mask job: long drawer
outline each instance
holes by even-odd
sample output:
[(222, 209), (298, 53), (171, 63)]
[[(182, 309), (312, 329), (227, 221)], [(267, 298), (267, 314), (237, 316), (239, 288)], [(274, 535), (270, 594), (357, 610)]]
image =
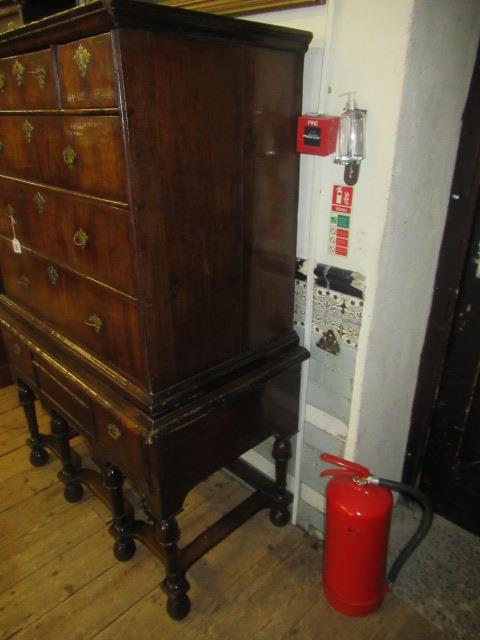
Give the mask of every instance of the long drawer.
[(0, 110), (29, 109), (54, 109), (58, 106), (58, 102), (52, 57), (49, 49), (38, 52), (0, 59)]
[(130, 295), (135, 295), (133, 245), (131, 217), (128, 211), (88, 198), (40, 186), (0, 177), (0, 234), (12, 238), (14, 225), (16, 235), (22, 244), (57, 262), (61, 263)]
[(32, 359), (34, 368), (36, 385), (40, 392), (40, 396), (48, 408), (59, 411), (67, 421), (89, 439), (93, 439), (95, 435), (95, 427), (91, 403), (88, 397), (80, 392), (78, 388), (71, 383), (66, 376), (62, 376), (43, 359), (34, 353)]
[(144, 364), (140, 326), (138, 302), (116, 293), (68, 270), (55, 265), (25, 249), (21, 254), (14, 254), (10, 242), (2, 238), (0, 242), (1, 264), (4, 288), (7, 295), (45, 320), (63, 335), (89, 350), (130, 377), (140, 381), (145, 379)]
[(69, 424), (90, 440), (98, 450), (105, 452), (111, 462), (115, 463), (123, 470), (138, 476), (144, 466), (143, 440), (140, 428), (135, 430), (126, 426), (113, 412), (100, 405), (89, 397), (76, 376), (72, 378), (49, 362), (45, 353), (32, 352), (22, 339), (15, 336), (4, 328), (0, 332), (7, 347), (10, 365), (15, 378), (20, 379), (34, 388), (48, 410), (53, 409), (61, 414)]
[(125, 162), (120, 120), (117, 116), (97, 116), (35, 115), (5, 115), (0, 118), (0, 174), (28, 179), (93, 195), (125, 202), (127, 197)]

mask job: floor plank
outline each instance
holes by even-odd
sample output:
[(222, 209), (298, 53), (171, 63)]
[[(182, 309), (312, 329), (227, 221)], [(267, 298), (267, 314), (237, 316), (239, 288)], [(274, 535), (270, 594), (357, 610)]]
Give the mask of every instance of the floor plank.
[[(0, 564), (0, 639), (56, 640), (60, 636), (75, 640), (110, 640), (120, 637), (136, 640), (226, 640), (310, 640), (360, 638), (368, 640), (440, 640), (445, 637), (423, 618), (392, 595), (388, 595), (379, 612), (365, 618), (347, 618), (334, 611), (324, 600), (321, 585), (321, 554), (315, 541), (295, 527), (276, 528), (271, 525), (266, 511), (258, 514), (193, 566), (188, 575), (191, 586), (192, 612), (183, 622), (173, 622), (165, 612), (165, 597), (160, 586), (163, 575), (162, 565), (139, 544), (136, 556), (127, 563), (118, 563), (112, 555), (112, 540), (105, 527), (112, 516), (101, 502), (86, 491), (82, 502), (72, 505), (63, 500), (63, 489), (56, 477), (61, 465), (53, 457), (45, 467), (35, 469), (29, 466), (25, 424), (14, 386), (0, 391)], [(247, 496), (249, 491), (225, 474), (219, 473), (197, 487), (188, 497), (185, 510), (179, 517), (183, 544), (194, 538), (203, 529)], [(76, 438), (72, 444), (90, 466), (85, 443)], [(41, 429), (48, 432), (48, 416), (39, 408)], [(140, 501), (127, 486), (126, 490), (139, 514), (141, 509)]]

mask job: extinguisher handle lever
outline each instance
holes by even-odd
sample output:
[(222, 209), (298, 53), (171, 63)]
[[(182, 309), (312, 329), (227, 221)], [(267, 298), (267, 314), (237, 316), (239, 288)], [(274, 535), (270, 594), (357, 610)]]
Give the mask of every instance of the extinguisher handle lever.
[(320, 474), (321, 477), (330, 476), (339, 477), (343, 477), (352, 478), (353, 475), (358, 475), (356, 474), (350, 470), (346, 469), (338, 469), (332, 468), (322, 471)]
[(320, 460), (339, 466), (341, 469), (329, 469), (321, 472), (320, 476), (332, 475), (337, 476), (350, 476), (354, 475), (360, 477), (368, 477), (370, 474), (369, 469), (363, 466), (328, 453), (322, 453), (320, 456)]

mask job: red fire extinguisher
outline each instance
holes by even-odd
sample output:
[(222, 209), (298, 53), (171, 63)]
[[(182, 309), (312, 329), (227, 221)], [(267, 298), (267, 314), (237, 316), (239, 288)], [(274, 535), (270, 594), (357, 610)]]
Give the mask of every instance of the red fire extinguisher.
[[(323, 575), (324, 593), (330, 604), (341, 613), (351, 616), (361, 616), (369, 614), (379, 607), (386, 591), (395, 581), (402, 566), (427, 533), (433, 520), (433, 513), (429, 500), (422, 492), (408, 485), (373, 476), (366, 467), (323, 452), (319, 458), (341, 467), (321, 472), (321, 476), (333, 476), (326, 489), (326, 523), (324, 543)], [(393, 501), (391, 489), (410, 495), (422, 506), (422, 519), (415, 533), (392, 565), (385, 585), (385, 571), (390, 523)]]

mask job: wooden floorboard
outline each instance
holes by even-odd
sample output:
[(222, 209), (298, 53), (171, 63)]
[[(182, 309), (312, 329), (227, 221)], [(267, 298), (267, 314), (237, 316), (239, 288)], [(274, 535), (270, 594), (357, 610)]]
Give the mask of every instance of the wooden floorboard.
[[(112, 554), (112, 540), (105, 527), (111, 517), (104, 505), (87, 491), (81, 503), (72, 505), (64, 501), (62, 488), (56, 477), (61, 465), (54, 458), (44, 468), (36, 469), (29, 466), (25, 424), (14, 386), (0, 391), (0, 638), (52, 640), (63, 637), (73, 640), (112, 640), (122, 636), (128, 640), (225, 640), (319, 640), (326, 639), (405, 640), (440, 640), (446, 637), (417, 613), (390, 594), (378, 612), (365, 618), (346, 618), (334, 611), (324, 600), (321, 584), (321, 554), (317, 542), (291, 525), (280, 530), (272, 526), (266, 512), (261, 512), (199, 561), (187, 574), (191, 585), (192, 610), (190, 616), (180, 623), (172, 621), (165, 612), (165, 597), (159, 585), (163, 575), (162, 565), (139, 544), (134, 558), (126, 563), (117, 563)], [(185, 512), (179, 518), (184, 543), (190, 541), (203, 529), (248, 495), (247, 489), (220, 472), (188, 495)], [(85, 444), (79, 439), (74, 441), (75, 449), (86, 457)], [(40, 409), (42, 430), (46, 428), (48, 419)], [(138, 511), (141, 504), (130, 494)]]

